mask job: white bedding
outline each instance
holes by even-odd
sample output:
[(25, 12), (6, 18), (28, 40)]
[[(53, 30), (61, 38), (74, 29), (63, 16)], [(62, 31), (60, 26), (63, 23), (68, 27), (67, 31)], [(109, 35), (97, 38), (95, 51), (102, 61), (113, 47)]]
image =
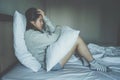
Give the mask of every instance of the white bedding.
[(68, 54), (68, 53), (70, 50), (74, 45), (79, 35), (80, 31), (76, 30), (73, 29), (68, 26), (65, 26), (61, 28), (61, 34), (59, 38), (56, 42), (52, 44), (48, 47), (46, 53), (47, 51), (46, 57), (46, 61), (47, 71), (50, 71), (54, 65), (55, 66), (58, 62), (60, 62), (61, 59), (67, 54)]
[(2, 78), (2, 80), (120, 80), (120, 57), (118, 56), (119, 57), (109, 56), (102, 56), (105, 54), (101, 53), (97, 53), (93, 54), (93, 56), (94, 58), (98, 58), (102, 62), (107, 65), (108, 65), (111, 70), (112, 71), (106, 72), (92, 71), (87, 67), (82, 66), (81, 61), (73, 57), (71, 59), (65, 66), (64, 69), (58, 71), (54, 71), (46, 72), (46, 71), (42, 69), (38, 72), (36, 72), (36, 73), (20, 64), (18, 64), (10, 71), (5, 75)]
[[(46, 71), (41, 69), (39, 72), (35, 73), (33, 72), (29, 69), (25, 67), (20, 64), (17, 64), (15, 68), (13, 69), (8, 73), (4, 76), (3, 76), (2, 80), (120, 80), (120, 63), (118, 64), (114, 64), (114, 65), (110, 63), (108, 63), (110, 68), (113, 70), (111, 71), (106, 73), (104, 72), (92, 71), (87, 68), (89, 67), (84, 67), (80, 65), (82, 64), (78, 62), (80, 61), (75, 61), (74, 63), (70, 63), (70, 62), (66, 64), (63, 70), (55, 71), (46, 72)], [(119, 62), (120, 60), (120, 58), (116, 58)], [(115, 58), (113, 58), (113, 61), (114, 61)], [(110, 58), (111, 59), (112, 61), (112, 58)]]

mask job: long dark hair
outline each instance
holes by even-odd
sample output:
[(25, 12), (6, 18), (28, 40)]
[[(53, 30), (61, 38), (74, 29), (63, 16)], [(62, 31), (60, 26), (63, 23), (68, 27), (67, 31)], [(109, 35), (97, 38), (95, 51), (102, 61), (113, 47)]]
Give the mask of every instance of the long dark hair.
[[(29, 8), (25, 13), (26, 18), (27, 22), (26, 30), (32, 29), (40, 31), (35, 27), (34, 26), (34, 25), (29, 22), (32, 21), (36, 21), (39, 16), (43, 16), (40, 14), (38, 14), (37, 8)], [(43, 26), (44, 28), (44, 25)]]

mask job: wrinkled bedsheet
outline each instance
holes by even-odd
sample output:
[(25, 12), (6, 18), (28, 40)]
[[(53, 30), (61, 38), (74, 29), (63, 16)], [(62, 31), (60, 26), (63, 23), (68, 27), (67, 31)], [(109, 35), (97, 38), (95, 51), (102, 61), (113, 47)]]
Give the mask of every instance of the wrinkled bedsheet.
[[(72, 56), (72, 57), (65, 65), (64, 69), (57, 71), (52, 71), (46, 72), (46, 71), (42, 69), (38, 72), (36, 73), (20, 64), (18, 64), (5, 75), (2, 78), (2, 80), (120, 80), (120, 57), (115, 54), (114, 52), (112, 52), (112, 56), (107, 53), (105, 53), (105, 50), (107, 49), (101, 49), (103, 48), (107, 48), (109, 47), (105, 47), (99, 46), (95, 44), (92, 44), (92, 47), (91, 44), (88, 44), (88, 47), (92, 53), (94, 58), (95, 58), (104, 64), (108, 66), (112, 70), (108, 72), (91, 71), (88, 67), (86, 67), (82, 66), (82, 62), (77, 58), (74, 56)], [(117, 55), (119, 55), (120, 54), (119, 52), (119, 48), (116, 48), (116, 52), (118, 52)], [(96, 47), (97, 47), (96, 51), (94, 51), (93, 46), (94, 45), (94, 49), (96, 45)], [(103, 53), (99, 51), (103, 50)], [(115, 55), (114, 57), (114, 53)]]

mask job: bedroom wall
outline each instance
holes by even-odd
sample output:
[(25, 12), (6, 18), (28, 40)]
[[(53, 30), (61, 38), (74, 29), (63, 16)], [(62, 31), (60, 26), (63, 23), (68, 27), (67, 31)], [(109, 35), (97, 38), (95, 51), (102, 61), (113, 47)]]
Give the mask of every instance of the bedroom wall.
[(37, 7), (43, 9), (45, 8), (44, 1), (45, 0), (0, 0), (0, 13), (4, 13), (8, 14), (13, 15), (15, 10), (17, 10), (23, 13), (29, 8), (32, 7)]
[(72, 27), (81, 31), (81, 35), (87, 43), (88, 42), (93, 42), (101, 44), (104, 44), (117, 45), (119, 42), (120, 44), (119, 40), (118, 35), (119, 37), (118, 31), (119, 33), (118, 28), (120, 25), (118, 24), (120, 20), (120, 4), (119, 6), (120, 1), (118, 0), (73, 0), (75, 1), (71, 0), (0, 0), (0, 12), (8, 14), (13, 15), (15, 10), (19, 10), (20, 12), (24, 13), (26, 9), (27, 9), (30, 7), (39, 7), (44, 10), (46, 10), (47, 14), (54, 23), (60, 25), (68, 25)]
[(120, 1), (118, 0), (73, 0), (46, 0), (46, 7), (47, 15), (49, 16), (53, 23), (54, 23), (58, 25), (68, 25), (72, 27), (81, 31), (81, 34), (79, 34), (83, 37), (86, 42), (93, 42), (102, 45), (117, 45), (118, 41), (118, 30), (120, 18)]
[(120, 26), (119, 24), (118, 33), (118, 46), (120, 46)]
[(120, 32), (119, 34), (120, 30), (120, 7), (119, 3), (120, 5), (120, 0), (110, 0), (108, 3), (108, 0), (107, 1), (103, 2), (105, 1), (102, 1), (102, 5), (101, 10), (102, 8), (101, 21), (101, 28), (102, 34), (101, 32), (102, 38), (103, 41), (111, 43), (111, 44), (119, 46), (120, 41), (118, 39), (120, 36)]

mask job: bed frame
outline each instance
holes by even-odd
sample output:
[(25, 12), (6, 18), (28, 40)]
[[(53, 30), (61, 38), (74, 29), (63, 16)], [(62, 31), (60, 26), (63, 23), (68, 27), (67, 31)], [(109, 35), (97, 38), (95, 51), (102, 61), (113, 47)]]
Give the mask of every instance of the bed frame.
[(5, 14), (1, 13), (0, 14), (0, 21), (7, 21), (12, 22), (13, 21), (13, 17), (10, 15)]
[(12, 68), (15, 63), (16, 65), (17, 60), (14, 54), (13, 43), (13, 26), (12, 28), (13, 22), (13, 16), (1, 13), (0, 14), (0, 77), (10, 70)]

